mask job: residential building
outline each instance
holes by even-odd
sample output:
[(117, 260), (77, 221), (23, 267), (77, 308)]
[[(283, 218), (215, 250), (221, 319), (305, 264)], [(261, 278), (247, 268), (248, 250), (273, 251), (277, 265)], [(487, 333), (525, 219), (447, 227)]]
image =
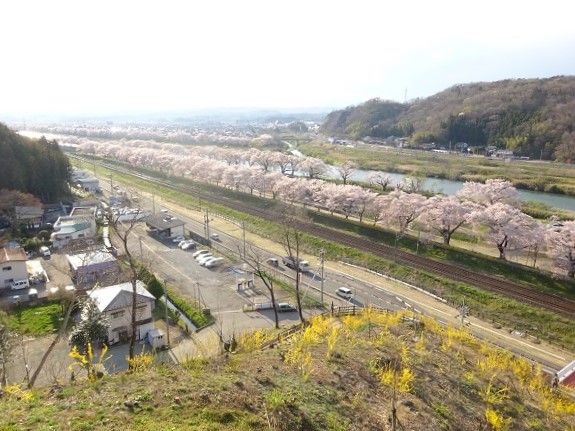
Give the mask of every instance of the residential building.
[(54, 225), (54, 231), (51, 235), (51, 240), (55, 248), (59, 248), (66, 245), (71, 241), (81, 239), (92, 238), (97, 234), (96, 217), (96, 207), (74, 207), (69, 216), (60, 216)]
[(98, 249), (66, 256), (70, 267), (72, 279), (79, 289), (89, 287), (98, 281), (101, 284), (109, 284), (108, 281), (117, 281), (120, 272), (120, 268), (117, 260), (107, 249)]
[[(131, 335), (133, 294), (131, 281), (106, 287), (100, 287), (92, 290), (87, 294), (94, 299), (99, 309), (108, 319), (110, 326), (108, 332), (108, 342), (111, 344), (128, 341)], [(136, 340), (141, 340), (145, 339), (149, 332), (155, 329), (152, 313), (155, 306), (155, 297), (145, 289), (144, 283), (138, 280), (136, 284)]]
[(28, 272), (26, 264), (27, 258), (26, 254), (23, 248), (16, 248), (0, 247), (0, 263), (1, 277), (0, 281), (3, 289), (10, 289), (10, 288), (14, 282), (22, 280), (28, 280)]

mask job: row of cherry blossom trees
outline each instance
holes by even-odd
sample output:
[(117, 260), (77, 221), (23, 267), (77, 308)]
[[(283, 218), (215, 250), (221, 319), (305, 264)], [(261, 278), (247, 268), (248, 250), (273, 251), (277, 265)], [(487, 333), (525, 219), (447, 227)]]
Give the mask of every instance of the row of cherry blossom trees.
[[(556, 259), (557, 264), (573, 276), (575, 265), (575, 222), (558, 223), (555, 219), (543, 224), (521, 211), (518, 193), (509, 181), (489, 179), (486, 183), (466, 182), (456, 196), (437, 195), (429, 198), (416, 192), (417, 186), (414, 182), (393, 185), (387, 174), (373, 174), (368, 179), (371, 185), (390, 193), (380, 193), (356, 185), (338, 184), (320, 179), (329, 167), (314, 157), (300, 158), (293, 155), (251, 148), (243, 151), (216, 147), (185, 147), (180, 145), (143, 141), (102, 142), (85, 141), (80, 144), (83, 151), (180, 176), (185, 176), (235, 190), (268, 195), (292, 204), (296, 203), (348, 217), (369, 218), (377, 225), (395, 228), (399, 236), (403, 235), (413, 226), (424, 233), (424, 237), (440, 236), (448, 246), (454, 233), (464, 225), (485, 241), (496, 246), (500, 259), (506, 259), (509, 254), (525, 250), (531, 251), (535, 265), (537, 255), (542, 249)], [(354, 166), (340, 167), (347, 175)], [(292, 176), (296, 171), (304, 177)]]

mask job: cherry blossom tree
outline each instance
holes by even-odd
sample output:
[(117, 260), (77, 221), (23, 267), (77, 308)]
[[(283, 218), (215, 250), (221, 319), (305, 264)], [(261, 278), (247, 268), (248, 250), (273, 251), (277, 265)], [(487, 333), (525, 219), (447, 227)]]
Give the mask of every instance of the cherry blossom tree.
[(485, 208), (480, 209), (472, 214), (470, 218), (479, 230), (483, 238), (487, 241), (495, 244), (499, 252), (499, 259), (506, 259), (506, 254), (510, 251), (516, 251), (528, 248), (536, 241), (532, 232), (538, 229), (538, 222), (518, 209), (505, 203), (498, 202)]
[(366, 210), (369, 217), (373, 218), (373, 225), (376, 225), (380, 219), (381, 215), (388, 204), (388, 200), (387, 200), (386, 196), (380, 195), (376, 195), (369, 203)]
[(488, 179), (485, 183), (473, 182), (465, 182), (462, 188), (456, 195), (461, 199), (471, 201), (486, 207), (498, 203), (504, 203), (518, 209), (520, 204), (519, 194), (511, 182), (500, 179)]
[(391, 184), (392, 180), (391, 176), (389, 174), (385, 174), (381, 172), (373, 172), (368, 175), (366, 179), (369, 185), (371, 186), (375, 184), (380, 186), (384, 193)]
[(556, 266), (567, 271), (567, 276), (571, 278), (575, 277), (575, 221), (568, 221), (559, 223), (552, 222), (547, 229), (546, 242), (548, 253), (555, 261)]
[(422, 195), (415, 193), (407, 193), (400, 190), (396, 190), (384, 197), (385, 205), (380, 217), (380, 223), (389, 223), (398, 225), (398, 234), (403, 235), (411, 223), (417, 219), (425, 208), (426, 198)]
[(374, 193), (359, 186), (346, 186), (350, 198), (353, 202), (354, 210), (358, 217), (360, 222), (362, 222), (365, 213), (369, 207), (371, 203), (377, 195)]
[(443, 237), (443, 244), (449, 245), (452, 234), (465, 223), (476, 208), (474, 204), (469, 202), (461, 202), (456, 196), (443, 196), (439, 195), (428, 199), (426, 207), (422, 213), (419, 220), (428, 228)]
[(327, 165), (320, 159), (312, 157), (308, 157), (302, 161), (300, 165), (301, 169), (307, 177), (311, 179), (318, 178), (327, 172)]
[(355, 163), (348, 161), (342, 165), (336, 166), (336, 170), (342, 179), (344, 187), (346, 185), (348, 180), (355, 171), (357, 167)]

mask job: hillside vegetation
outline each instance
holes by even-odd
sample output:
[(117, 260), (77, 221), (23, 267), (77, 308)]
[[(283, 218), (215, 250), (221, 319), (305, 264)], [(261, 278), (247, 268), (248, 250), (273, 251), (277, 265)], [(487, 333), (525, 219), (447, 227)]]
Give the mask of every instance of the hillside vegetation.
[(68, 183), (70, 166), (68, 158), (63, 154), (56, 141), (49, 141), (44, 138), (34, 140), (19, 135), (0, 123), (0, 189), (15, 190), (34, 195), (43, 202), (53, 202), (60, 198), (69, 195)]
[(404, 104), (376, 99), (370, 100), (358, 106), (353, 106), (330, 113), (322, 125), (325, 134), (347, 136), (353, 139), (369, 137), (384, 138), (391, 136), (408, 137), (413, 144), (434, 142), (443, 145), (456, 144), (461, 142), (480, 147), (491, 145), (514, 151), (516, 155), (539, 159), (556, 159), (560, 161), (575, 161), (575, 77), (560, 76), (547, 79), (526, 79), (476, 83), (456, 85), (433, 96)]
[(441, 326), (431, 319), (415, 320), (404, 314), (384, 314), (369, 310), (360, 316), (316, 317), (307, 327), (288, 338), (263, 331), (243, 335), (237, 339), (239, 352), (213, 357), (195, 357), (178, 366), (164, 364), (153, 366), (141, 356), (131, 374), (119, 374), (86, 381), (79, 378), (70, 386), (57, 385), (38, 392), (16, 387), (6, 387), (1, 400), (4, 414), (0, 422), (1, 430), (297, 430), (322, 431), (409, 429), (415, 431), (442, 430), (571, 430), (575, 419), (575, 403), (550, 386), (550, 379), (538, 366), (488, 345), (470, 336), (465, 330)]

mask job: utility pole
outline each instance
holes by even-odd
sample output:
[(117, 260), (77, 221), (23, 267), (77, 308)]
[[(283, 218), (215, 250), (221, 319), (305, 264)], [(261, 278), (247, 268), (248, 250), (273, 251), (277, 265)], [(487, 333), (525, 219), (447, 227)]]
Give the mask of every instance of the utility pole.
[(467, 316), (469, 312), (469, 308), (465, 305), (465, 299), (463, 298), (462, 304), (460, 308), (461, 323), (462, 327), (464, 324), (464, 320)]
[(163, 283), (165, 302), (165, 315), (167, 334), (167, 342), (168, 350), (170, 347), (170, 335), (169, 322), (168, 301), (167, 291), (166, 287), (167, 285), (167, 281), (168, 280), (164, 279), (164, 285)]
[(324, 301), (324, 257), (325, 251), (324, 249), (320, 249), (320, 258), (321, 276), (320, 301), (322, 305)]
[(206, 212), (204, 216), (204, 221), (205, 237), (208, 241), (209, 239), (209, 215), (208, 208), (206, 208)]
[(244, 260), (246, 257), (246, 236), (245, 221), (242, 220), (243, 239), (243, 254)]

